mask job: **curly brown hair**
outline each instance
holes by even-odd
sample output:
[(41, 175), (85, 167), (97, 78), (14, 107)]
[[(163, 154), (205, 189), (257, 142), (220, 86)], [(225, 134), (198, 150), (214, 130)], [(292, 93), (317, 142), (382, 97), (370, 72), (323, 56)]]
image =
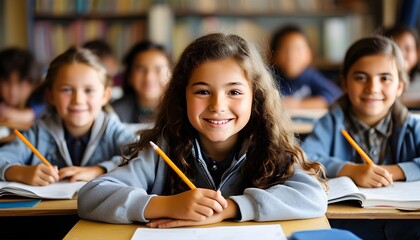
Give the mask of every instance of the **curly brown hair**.
[[(247, 150), (247, 158), (244, 168), (245, 174), (250, 176), (250, 186), (264, 189), (287, 180), (293, 174), (295, 163), (311, 174), (319, 176), (324, 173), (322, 166), (315, 162), (308, 162), (292, 130), (290, 117), (285, 112), (277, 87), (256, 48), (251, 44), (239, 36), (230, 34), (213, 33), (199, 38), (192, 42), (184, 51), (174, 69), (172, 77), (167, 87), (160, 105), (154, 128), (138, 132), (141, 136), (138, 142), (128, 145), (129, 153), (126, 157), (126, 162), (136, 157), (139, 151), (150, 147), (149, 141), (156, 141), (162, 138), (169, 144), (170, 148), (167, 154), (188, 178), (193, 179), (193, 160), (191, 153), (193, 142), (197, 135), (197, 131), (193, 127), (188, 120), (185, 93), (188, 82), (194, 70), (204, 62), (232, 58), (241, 66), (253, 90), (252, 113), (249, 121), (240, 134), (251, 138), (251, 142)], [(179, 177), (172, 171), (168, 171), (166, 191), (169, 195), (182, 191), (187, 190), (185, 185), (179, 183)]]

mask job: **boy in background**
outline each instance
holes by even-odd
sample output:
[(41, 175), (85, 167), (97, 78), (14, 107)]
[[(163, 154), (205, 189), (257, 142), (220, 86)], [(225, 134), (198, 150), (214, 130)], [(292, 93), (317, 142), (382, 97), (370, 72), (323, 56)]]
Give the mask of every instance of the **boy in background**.
[[(33, 124), (34, 120), (40, 117), (45, 110), (44, 97), (42, 91), (38, 87), (40, 84), (41, 80), (37, 73), (36, 63), (33, 56), (28, 50), (14, 47), (10, 47), (2, 50), (0, 54), (0, 123), (14, 123), (13, 127), (26, 126), (23, 128), (28, 128)], [(35, 95), (35, 91), (41, 91)]]
[(280, 87), (280, 91), (284, 97), (285, 106), (290, 109), (316, 109), (327, 108), (335, 99), (341, 95), (341, 90), (335, 83), (325, 77), (318, 71), (311, 67), (313, 56), (308, 40), (302, 30), (296, 26), (288, 25), (275, 32), (270, 43), (271, 53), (271, 62), (273, 70), (273, 76), (277, 81)]

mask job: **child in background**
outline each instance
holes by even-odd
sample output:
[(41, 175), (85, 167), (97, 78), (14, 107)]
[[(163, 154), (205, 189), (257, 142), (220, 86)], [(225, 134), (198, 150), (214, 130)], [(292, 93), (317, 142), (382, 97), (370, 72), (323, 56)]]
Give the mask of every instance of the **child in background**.
[(10, 123), (17, 127), (26, 129), (30, 127), (36, 119), (41, 116), (45, 109), (45, 105), (42, 91), (38, 92), (37, 89), (41, 81), (37, 73), (35, 61), (32, 54), (28, 50), (12, 47), (2, 50), (0, 54), (0, 123)]
[(404, 58), (406, 62), (406, 69), (409, 74), (410, 78), (410, 84), (406, 91), (401, 95), (400, 99), (403, 104), (410, 108), (415, 109), (420, 109), (420, 74), (419, 63), (420, 45), (418, 31), (417, 33), (416, 29), (401, 25), (398, 25), (388, 29), (384, 33), (385, 36), (389, 37), (395, 41), (402, 51)]
[(318, 71), (311, 67), (313, 56), (307, 38), (301, 29), (295, 26), (285, 26), (274, 33), (270, 43), (271, 53), (271, 62), (273, 69), (273, 74), (280, 87), (280, 91), (284, 97), (284, 103), (287, 108), (294, 109), (327, 108), (335, 99), (341, 95), (341, 90), (335, 83), (325, 77)]
[[(146, 226), (162, 228), (207, 224), (219, 222), (225, 219), (265, 221), (308, 218), (323, 216), (326, 210), (326, 195), (319, 178), (323, 170), (318, 163), (306, 161), (290, 127), (290, 120), (284, 112), (278, 91), (256, 48), (237, 35), (227, 35), (215, 33), (204, 36), (192, 42), (184, 51), (175, 69), (160, 106), (155, 127), (142, 132), (140, 141), (131, 145), (131, 154), (125, 165), (88, 183), (79, 193), (78, 204), (79, 217), (114, 223), (148, 222)], [(148, 142), (155, 141), (198, 188), (191, 191), (156, 153)]]
[[(357, 41), (349, 49), (345, 57), (341, 75), (341, 82), (345, 95), (337, 101), (327, 115), (320, 119), (312, 132), (304, 141), (303, 147), (308, 156), (312, 160), (321, 162), (326, 168), (328, 177), (349, 176), (360, 187), (382, 187), (390, 185), (394, 181), (413, 181), (420, 180), (420, 155), (418, 151), (420, 144), (420, 140), (417, 136), (420, 132), (420, 124), (419, 119), (409, 113), (406, 107), (399, 102), (398, 98), (402, 93), (408, 80), (405, 70), (404, 60), (401, 51), (393, 41), (384, 37), (376, 36)], [(344, 137), (341, 133), (342, 128), (346, 130), (376, 164), (374, 167), (364, 163), (361, 158)]]
[(123, 90), (124, 94), (122, 98), (112, 102), (112, 106), (122, 122), (127, 123), (149, 123), (154, 122), (155, 110), (160, 101), (163, 90), (169, 79), (171, 71), (171, 61), (163, 46), (149, 41), (145, 41), (138, 43), (132, 47), (125, 57), (123, 61), (125, 68), (123, 76)]
[(71, 48), (51, 61), (47, 74), (45, 82), (48, 100), (51, 105), (51, 113), (37, 121), (33, 127), (22, 133), (54, 167), (49, 167), (41, 162), (22, 141), (18, 139), (5, 145), (0, 148), (0, 180), (20, 182), (32, 185), (47, 185), (62, 179), (68, 179), (72, 181), (88, 181), (113, 169), (121, 163), (120, 150), (121, 146), (135, 139), (132, 133), (124, 128), (123, 124), (114, 116), (109, 115), (102, 111), (102, 107), (107, 103), (110, 93), (110, 88), (112, 84), (106, 74), (106, 70), (95, 55), (87, 49)]
[(115, 57), (112, 47), (106, 42), (102, 40), (97, 39), (95, 40), (87, 41), (81, 46), (90, 50), (96, 55), (97, 55), (107, 70), (109, 76), (113, 81), (113, 85), (111, 99), (116, 99), (122, 97), (121, 82), (119, 72), (119, 66), (118, 62)]
[[(408, 81), (403, 56), (398, 46), (388, 38), (380, 36), (376, 36), (362, 39), (356, 42), (348, 49), (344, 61), (341, 74), (341, 82), (345, 95), (338, 100), (327, 114), (317, 122), (313, 131), (304, 141), (302, 146), (310, 160), (318, 161), (326, 167), (328, 177), (348, 176), (359, 186), (368, 188), (389, 186), (394, 181), (413, 181), (420, 180), (420, 140), (418, 136), (420, 132), (420, 118), (410, 114), (405, 106), (399, 102), (398, 98), (402, 93)], [(419, 239), (420, 231), (418, 220), (359, 220), (355, 221), (334, 219), (329, 221), (333, 228), (342, 228), (350, 230), (363, 239), (373, 239), (377, 240), (386, 239)], [(342, 128), (346, 130), (376, 164), (372, 166), (364, 163), (361, 158), (344, 137), (341, 133)]]

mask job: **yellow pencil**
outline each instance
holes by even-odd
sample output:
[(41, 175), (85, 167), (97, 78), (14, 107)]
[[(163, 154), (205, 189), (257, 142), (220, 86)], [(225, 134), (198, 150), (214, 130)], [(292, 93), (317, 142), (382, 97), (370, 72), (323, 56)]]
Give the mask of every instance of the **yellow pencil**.
[(196, 189), (196, 187), (185, 175), (169, 158), (158, 146), (151, 141), (150, 142), (151, 145), (154, 149), (164, 160), (178, 175), (191, 189)]
[(44, 164), (50, 167), (52, 166), (46, 158), (31, 144), (17, 129), (13, 129), (14, 134), (32, 151)]
[(370, 166), (374, 166), (375, 164), (370, 158), (360, 147), (353, 139), (344, 128), (343, 130), (342, 128), (341, 132), (347, 140), (352, 146), (359, 154), (361, 156), (365, 163), (369, 164)]

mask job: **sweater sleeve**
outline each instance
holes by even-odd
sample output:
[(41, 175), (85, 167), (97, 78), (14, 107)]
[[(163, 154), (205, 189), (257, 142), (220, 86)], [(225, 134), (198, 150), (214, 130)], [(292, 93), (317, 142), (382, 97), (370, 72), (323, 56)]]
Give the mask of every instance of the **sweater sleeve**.
[(158, 157), (151, 151), (143, 151), (139, 157), (130, 161), (127, 165), (120, 167), (89, 182), (79, 191), (78, 200), (78, 212), (80, 217), (92, 220), (113, 223), (120, 223), (147, 222), (144, 216), (144, 211), (148, 203), (153, 196), (162, 194), (163, 185), (163, 179), (166, 169), (164, 162), (158, 161)]
[(271, 221), (280, 220), (301, 219), (319, 217), (325, 214), (327, 207), (327, 196), (320, 182), (314, 177), (306, 173), (299, 169), (297, 169), (292, 177), (282, 184), (275, 185), (267, 189), (251, 188), (245, 189), (244, 194), (237, 196), (231, 196), (230, 198), (235, 201), (239, 208), (241, 213), (241, 217), (240, 221), (247, 221), (251, 220), (258, 221)]

